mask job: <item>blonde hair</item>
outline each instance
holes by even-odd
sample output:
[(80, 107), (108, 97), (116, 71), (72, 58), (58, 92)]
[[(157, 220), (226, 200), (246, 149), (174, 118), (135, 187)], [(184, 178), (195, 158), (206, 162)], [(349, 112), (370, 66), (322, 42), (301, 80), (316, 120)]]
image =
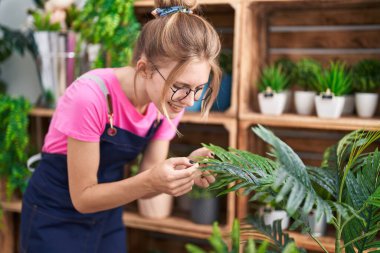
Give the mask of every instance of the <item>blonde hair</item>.
[[(136, 65), (138, 60), (144, 55), (150, 62), (157, 64), (164, 63), (167, 61), (173, 61), (178, 63), (168, 76), (165, 83), (161, 98), (161, 104), (166, 116), (168, 116), (164, 105), (164, 96), (178, 77), (190, 63), (197, 61), (204, 60), (208, 61), (211, 67), (211, 71), (212, 79), (208, 86), (212, 89), (212, 93), (207, 99), (202, 102), (202, 116), (207, 116), (212, 105), (219, 91), (221, 72), (218, 61), (218, 57), (221, 47), (219, 36), (211, 24), (199, 15), (179, 12), (165, 16), (157, 17), (144, 25), (137, 41), (133, 58), (133, 64)], [(164, 8), (174, 6), (182, 6), (190, 10), (194, 10), (197, 6), (197, 0), (155, 0), (155, 6), (159, 8)], [(137, 69), (135, 79), (137, 75), (139, 70)]]

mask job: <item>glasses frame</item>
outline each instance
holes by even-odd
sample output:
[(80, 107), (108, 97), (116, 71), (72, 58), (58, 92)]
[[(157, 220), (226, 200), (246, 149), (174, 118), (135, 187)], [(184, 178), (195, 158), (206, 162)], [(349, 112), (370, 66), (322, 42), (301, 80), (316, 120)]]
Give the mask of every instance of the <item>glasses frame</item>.
[[(197, 89), (186, 88), (187, 89), (188, 89), (188, 93), (187, 91), (186, 94), (183, 98), (174, 100), (173, 98), (177, 91), (178, 91), (185, 88), (182, 88), (176, 88), (170, 87), (170, 88), (173, 93), (170, 99), (174, 102), (178, 102), (183, 100), (188, 97), (191, 92), (194, 92), (194, 101), (203, 101), (207, 99), (208, 99), (212, 92), (212, 88), (210, 87), (208, 87), (206, 92), (203, 98), (201, 99), (195, 99), (196, 94), (201, 90), (203, 90), (203, 88), (201, 89)], [(158, 69), (155, 65), (156, 64), (151, 63), (154, 68), (166, 83), (167, 80)]]

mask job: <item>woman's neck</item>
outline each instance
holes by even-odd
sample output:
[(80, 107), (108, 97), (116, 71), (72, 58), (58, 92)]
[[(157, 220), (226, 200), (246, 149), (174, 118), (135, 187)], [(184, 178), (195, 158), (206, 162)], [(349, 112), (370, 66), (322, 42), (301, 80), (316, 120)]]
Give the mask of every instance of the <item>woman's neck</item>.
[(114, 71), (118, 79), (122, 89), (124, 93), (132, 104), (135, 106), (136, 110), (142, 114), (144, 114), (150, 101), (146, 93), (144, 80), (141, 77), (137, 76), (136, 80), (136, 84), (134, 83), (136, 70), (132, 67), (122, 67), (124, 68), (119, 68)]

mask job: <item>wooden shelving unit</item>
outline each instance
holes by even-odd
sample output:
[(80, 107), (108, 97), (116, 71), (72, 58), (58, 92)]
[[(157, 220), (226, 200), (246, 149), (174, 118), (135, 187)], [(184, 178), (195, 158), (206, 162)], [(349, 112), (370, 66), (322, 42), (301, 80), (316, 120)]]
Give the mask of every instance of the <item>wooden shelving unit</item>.
[[(158, 232), (170, 234), (195, 238), (205, 239), (209, 237), (212, 231), (212, 227), (208, 225), (202, 225), (193, 223), (187, 219), (182, 218), (178, 217), (170, 217), (162, 219), (150, 219), (142, 216), (136, 213), (124, 211), (123, 216), (123, 221), (126, 227), (134, 228)], [(4, 212), (15, 213), (21, 213), (22, 204), (21, 200), (15, 200), (8, 202), (1, 202), (0, 204)], [(230, 226), (225, 226), (221, 228), (223, 234), (228, 234), (230, 231)]]
[[(380, 107), (373, 119), (361, 119), (354, 115), (332, 120), (318, 118), (317, 116), (300, 116), (291, 111), (280, 116), (269, 116), (260, 114), (257, 98), (258, 90), (257, 84), (262, 67), (284, 57), (294, 61), (306, 57), (316, 59), (326, 65), (331, 59), (341, 59), (350, 64), (366, 58), (380, 59), (380, 45), (374, 42), (380, 39), (379, 22), (380, 1), (360, 0), (341, 1), (337, 0), (327, 1), (317, 0), (313, 1), (303, 0), (244, 0), (244, 5), (242, 13), (242, 36), (241, 47), (245, 51), (240, 63), (240, 74), (238, 126), (238, 148), (264, 155), (266, 150), (264, 143), (252, 133), (251, 127), (260, 124), (288, 135), (289, 145), (294, 145), (297, 150), (308, 154), (314, 151), (313, 156), (340, 135), (350, 131), (359, 129), (380, 130)], [(309, 250), (320, 251), (319, 247), (309, 236), (291, 232), (290, 234), (296, 241), (298, 245)], [(237, 202), (237, 216), (242, 218), (247, 216), (248, 201), (247, 197), (239, 196)], [(326, 237), (320, 239), (329, 252), (334, 252), (335, 247), (333, 238)], [(319, 140), (320, 135), (327, 138), (323, 140)], [(332, 140), (327, 140), (330, 133)]]

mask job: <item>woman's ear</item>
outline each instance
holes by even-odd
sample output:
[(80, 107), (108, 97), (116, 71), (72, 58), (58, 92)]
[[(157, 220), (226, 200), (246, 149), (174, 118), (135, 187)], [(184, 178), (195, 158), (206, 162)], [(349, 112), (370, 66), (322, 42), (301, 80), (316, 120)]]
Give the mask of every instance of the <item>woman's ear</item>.
[(148, 62), (145, 57), (143, 57), (139, 59), (136, 64), (136, 69), (141, 76), (145, 79), (151, 79), (153, 75), (154, 71), (153, 70)]

